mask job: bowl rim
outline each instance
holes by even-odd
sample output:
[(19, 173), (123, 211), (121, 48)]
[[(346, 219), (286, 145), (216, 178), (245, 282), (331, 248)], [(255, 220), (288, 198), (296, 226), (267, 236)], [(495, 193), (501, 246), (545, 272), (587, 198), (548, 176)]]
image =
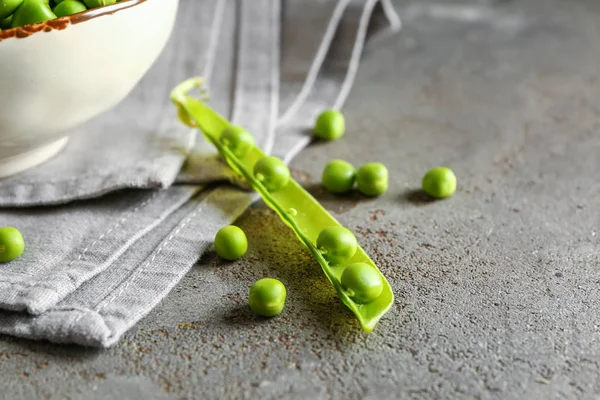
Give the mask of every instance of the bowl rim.
[(78, 13), (35, 24), (31, 24), (4, 30), (0, 30), (0, 42), (13, 38), (20, 39), (29, 37), (34, 34), (40, 32), (48, 32), (56, 30), (64, 30), (70, 25), (81, 23), (96, 18), (108, 15), (111, 15), (123, 10), (128, 9), (146, 2), (148, 0), (123, 0), (120, 2), (101, 7), (91, 9)]

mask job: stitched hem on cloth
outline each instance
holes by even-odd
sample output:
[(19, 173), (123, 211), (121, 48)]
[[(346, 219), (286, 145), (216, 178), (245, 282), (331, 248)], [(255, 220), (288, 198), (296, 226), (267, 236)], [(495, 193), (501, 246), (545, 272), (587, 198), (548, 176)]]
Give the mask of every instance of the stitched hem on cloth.
[[(28, 282), (18, 282), (19, 276), (3, 277), (0, 281), (0, 308), (13, 311), (21, 311), (25, 310), (34, 315), (42, 313), (76, 290), (82, 284), (107, 268), (129, 248), (183, 205), (201, 189), (197, 188), (182, 188), (173, 201), (164, 205), (155, 203), (162, 198), (158, 195), (168, 195), (157, 191), (142, 202), (118, 217), (116, 223), (112, 224), (96, 238), (90, 240), (83, 250), (69, 254), (70, 258), (55, 266), (46, 268), (45, 272), (35, 276), (36, 281), (31, 283), (31, 276), (26, 274), (23, 278)], [(145, 218), (134, 220), (135, 228), (122, 229), (131, 217), (147, 207), (149, 215)], [(93, 251), (101, 241), (102, 245), (98, 252)], [(87, 260), (91, 259), (100, 261), (94, 263)]]

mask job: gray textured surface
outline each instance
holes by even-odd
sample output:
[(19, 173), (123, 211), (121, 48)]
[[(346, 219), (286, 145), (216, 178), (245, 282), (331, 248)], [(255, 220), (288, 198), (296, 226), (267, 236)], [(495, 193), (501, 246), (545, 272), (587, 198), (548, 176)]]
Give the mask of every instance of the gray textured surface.
[[(348, 132), (344, 140), (307, 149), (292, 163), (298, 177), (345, 224), (351, 227), (395, 288), (397, 304), (370, 335), (364, 334), (335, 296), (318, 269), (290, 233), (267, 209), (256, 207), (245, 214), (238, 223), (249, 233), (250, 251), (243, 261), (225, 264), (210, 255), (191, 271), (176, 290), (114, 349), (98, 351), (2, 338), (0, 345), (0, 370), (4, 398), (259, 398), (453, 398), (510, 399), (595, 398), (600, 391), (599, 314), (598, 225), (600, 221), (600, 157), (599, 4), (595, 1), (526, 0), (518, 2), (479, 3), (466, 14), (450, 4), (433, 8), (403, 2), (405, 29), (400, 36), (378, 44), (363, 64), (346, 108)], [(334, 156), (359, 164), (368, 160), (384, 161), (393, 173), (390, 191), (380, 199), (338, 198), (323, 193), (318, 184), (321, 167)], [(289, 301), (283, 315), (268, 322), (253, 318), (247, 310), (245, 296), (252, 281), (267, 275), (281, 278), (288, 285)], [(454, 197), (444, 202), (426, 202), (415, 190), (424, 171), (437, 163), (452, 166), (460, 179), (460, 189)], [(216, 276), (230, 280), (229, 286), (210, 285)]]

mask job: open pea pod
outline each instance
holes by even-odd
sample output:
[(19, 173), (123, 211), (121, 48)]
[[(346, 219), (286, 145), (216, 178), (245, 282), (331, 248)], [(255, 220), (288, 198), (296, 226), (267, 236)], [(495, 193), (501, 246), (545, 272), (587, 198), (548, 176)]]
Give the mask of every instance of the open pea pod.
[(189, 95), (189, 91), (202, 86), (202, 78), (192, 78), (181, 83), (173, 90), (171, 98), (178, 108), (180, 120), (189, 126), (199, 128), (207, 139), (216, 147), (229, 166), (259, 193), (267, 205), (276, 212), (284, 223), (290, 227), (320, 265), (337, 292), (342, 302), (355, 314), (364, 330), (370, 333), (379, 320), (392, 306), (394, 298), (390, 285), (363, 249), (359, 247), (353, 257), (347, 261), (346, 265), (357, 262), (367, 263), (375, 268), (382, 278), (383, 286), (382, 293), (374, 300), (365, 304), (357, 304), (345, 292), (340, 281), (344, 265), (329, 265), (315, 244), (319, 233), (325, 228), (332, 226), (341, 226), (321, 205), (317, 200), (292, 179), (283, 188), (271, 193), (252, 175), (255, 163), (266, 155), (255, 145), (242, 157), (238, 157), (219, 141), (221, 132), (230, 125), (228, 121), (199, 99)]

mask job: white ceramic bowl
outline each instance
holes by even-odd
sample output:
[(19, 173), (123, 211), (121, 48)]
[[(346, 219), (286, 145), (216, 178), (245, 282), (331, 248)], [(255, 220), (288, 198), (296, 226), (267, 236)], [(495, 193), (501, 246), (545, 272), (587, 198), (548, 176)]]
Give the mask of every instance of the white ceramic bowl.
[(70, 130), (111, 109), (124, 99), (157, 59), (172, 32), (177, 12), (178, 0), (126, 0), (119, 3), (47, 22), (9, 30), (0, 31), (0, 178), (20, 172), (42, 163), (57, 153), (66, 145)]

